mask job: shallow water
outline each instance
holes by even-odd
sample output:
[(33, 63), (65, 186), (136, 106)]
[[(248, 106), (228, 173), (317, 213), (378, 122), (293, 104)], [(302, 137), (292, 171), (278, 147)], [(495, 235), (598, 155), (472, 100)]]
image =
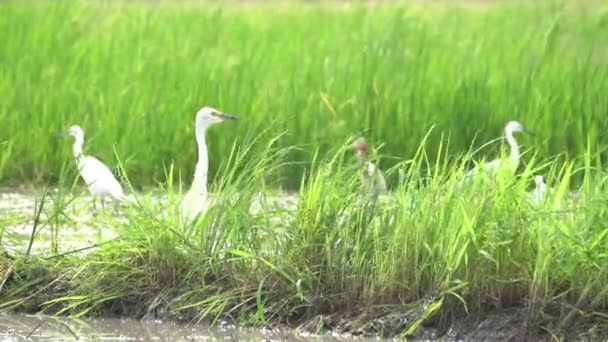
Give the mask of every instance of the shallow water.
[[(267, 330), (241, 329), (230, 326), (211, 327), (200, 324), (180, 324), (172, 322), (150, 321), (141, 322), (133, 319), (113, 319), (109, 318), (89, 319), (73, 319), (61, 317), (53, 317), (37, 315), (9, 314), (0, 316), (0, 342), (33, 341), (172, 341), (294, 341), (302, 340), (335, 341), (352, 340), (352, 337), (330, 336), (311, 336), (299, 335), (289, 330)], [(358, 340), (376, 341), (372, 337)]]
[[(115, 238), (116, 234), (110, 227), (112, 219), (115, 223), (118, 217), (109, 218), (113, 213), (113, 208), (108, 208), (99, 215), (93, 215), (91, 198), (87, 196), (69, 197), (58, 197), (56, 191), (52, 191), (46, 198), (44, 204), (41, 209), (41, 194), (25, 192), (0, 192), (0, 235), (2, 239), (2, 247), (13, 253), (25, 253), (29, 245), (30, 236), (35, 232), (35, 238), (29, 254), (45, 255), (65, 252), (79, 248), (87, 247), (99, 242)], [(40, 217), (36, 219), (38, 210), (40, 210)]]
[(110, 341), (191, 341), (251, 339), (256, 340), (280, 340), (283, 335), (279, 332), (247, 330), (239, 330), (231, 327), (221, 328), (213, 328), (201, 325), (183, 325), (157, 321), (141, 322), (130, 319), (76, 319), (41, 316), (12, 314), (8, 315), (0, 315), (0, 341), (25, 341), (27, 336), (33, 341), (81, 340)]
[[(41, 208), (42, 193), (33, 191), (12, 191), (8, 189), (0, 189), (0, 246), (12, 254), (17, 253), (24, 253), (28, 250), (31, 235), (35, 232), (35, 238), (30, 250), (30, 255), (49, 256), (83, 249), (80, 254), (91, 252), (96, 244), (116, 238), (117, 234), (113, 227), (118, 223), (125, 223), (129, 221), (122, 214), (129, 204), (116, 205), (110, 202), (102, 209), (98, 202), (96, 207), (92, 197), (82, 190), (72, 194), (60, 194), (56, 189), (49, 191)], [(251, 205), (251, 214), (259, 213), (263, 206), (269, 211), (294, 209), (297, 204), (297, 195), (281, 192), (263, 196), (258, 194)], [(136, 194), (138, 204), (152, 209), (152, 213), (160, 214), (169, 212), (166, 194), (152, 192)], [(40, 210), (40, 217), (36, 219), (38, 210)], [(212, 193), (209, 201), (213, 201)], [(282, 219), (279, 214), (276, 219)]]

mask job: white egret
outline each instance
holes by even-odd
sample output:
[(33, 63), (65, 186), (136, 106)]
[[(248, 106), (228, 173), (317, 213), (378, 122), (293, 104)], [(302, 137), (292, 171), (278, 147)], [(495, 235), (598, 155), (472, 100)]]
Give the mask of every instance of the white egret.
[[(95, 198), (101, 197), (102, 208), (104, 205), (104, 199), (109, 198), (115, 201), (120, 202), (126, 199), (121, 185), (114, 176), (108, 167), (96, 158), (91, 156), (86, 156), (83, 154), (84, 132), (77, 124), (69, 128), (66, 132), (59, 134), (62, 136), (72, 136), (75, 140), (73, 146), (73, 154), (76, 159), (80, 175), (85, 182), (91, 195)], [(95, 199), (94, 204), (95, 207)]]
[[(504, 137), (510, 147), (510, 152), (509, 156), (504, 158), (502, 157), (484, 164), (484, 170), (486, 173), (495, 175), (504, 170), (514, 174), (519, 164), (520, 156), (520, 150), (514, 135), (516, 133), (525, 133), (533, 136), (533, 133), (529, 131), (520, 123), (516, 121), (511, 121), (504, 127)], [(467, 172), (464, 179), (472, 179), (479, 171), (478, 167)]]
[(204, 107), (197, 112), (195, 120), (195, 133), (198, 150), (198, 161), (195, 168), (194, 178), (190, 189), (185, 196), (182, 203), (182, 211), (184, 216), (188, 219), (192, 220), (198, 215), (206, 210), (207, 206), (207, 191), (208, 153), (205, 139), (205, 135), (208, 128), (214, 124), (227, 120), (237, 120), (236, 117), (223, 113), (215, 109), (208, 107)]
[(386, 185), (384, 177), (381, 171), (378, 167), (368, 160), (368, 154), (369, 146), (364, 138), (360, 137), (355, 140), (348, 148), (355, 150), (360, 164), (361, 170), (360, 180), (365, 190), (374, 195), (378, 195), (386, 193)]
[(538, 175), (534, 177), (535, 184), (535, 188), (530, 195), (531, 200), (535, 205), (539, 205), (543, 200), (546, 192), (546, 185), (544, 181), (544, 177), (542, 175)]

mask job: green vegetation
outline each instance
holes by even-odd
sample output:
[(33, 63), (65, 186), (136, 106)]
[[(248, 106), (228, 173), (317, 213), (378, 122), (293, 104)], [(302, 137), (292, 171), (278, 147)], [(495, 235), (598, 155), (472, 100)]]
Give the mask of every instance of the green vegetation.
[(524, 141), (542, 156), (583, 154), (588, 145), (602, 153), (608, 144), (604, 134), (608, 129), (608, 67), (608, 11), (605, 5), (468, 5), (450, 7), (432, 6), (380, 6), (370, 11), (365, 5), (343, 8), (339, 5), (230, 5), (220, 7), (179, 3), (155, 5), (139, 3), (7, 2), (1, 3), (0, 30), (3, 34), (0, 63), (0, 140), (8, 140), (0, 152), (0, 182), (7, 184), (56, 181), (71, 149), (52, 136), (72, 124), (82, 124), (87, 138), (86, 151), (107, 161), (115, 161), (114, 148), (136, 188), (164, 181), (164, 167), (173, 162), (187, 180), (194, 169), (195, 148), (193, 130), (194, 114), (205, 104), (242, 117), (240, 124), (209, 132), (212, 175), (233, 143), (271, 126), (272, 133), (284, 132), (280, 146), (301, 146), (287, 157), (290, 162), (280, 173), (284, 184), (296, 187), (317, 148), (321, 157), (331, 156), (348, 139), (361, 132), (381, 147), (383, 169), (412, 156), (430, 127), (435, 126), (429, 150), (434, 152), (442, 134), (450, 138), (451, 152), (460, 153), (485, 142), (498, 136), (506, 122), (515, 118), (540, 134), (535, 141)]
[[(383, 334), (413, 334), (425, 318), (436, 317), (446, 324), (453, 315), (477, 314), (510, 307), (527, 307), (525, 319), (533, 333), (543, 330), (558, 334), (569, 330), (582, 321), (605, 327), (605, 310), (608, 303), (607, 212), (608, 197), (597, 184), (607, 175), (587, 159), (580, 197), (574, 202), (568, 191), (573, 165), (551, 169), (549, 176), (553, 189), (539, 207), (531, 204), (527, 190), (531, 177), (542, 166), (532, 160), (518, 177), (503, 175), (489, 183), (483, 174), (467, 187), (459, 186), (465, 163), (455, 164), (442, 159), (438, 164), (430, 164), (423, 147), (409, 165), (415, 172), (387, 198), (367, 199), (358, 194), (356, 174), (340, 152), (333, 160), (312, 164), (312, 170), (303, 181), (297, 208), (273, 207), (258, 192), (266, 193), (265, 178), (281, 170), (288, 151), (267, 146), (256, 146), (267, 153), (260, 160), (248, 159), (249, 149), (236, 149), (229, 157), (220, 180), (214, 183), (215, 203), (202, 221), (195, 225), (182, 225), (177, 218), (181, 199), (172, 187), (162, 190), (169, 195), (167, 205), (156, 205), (144, 197), (138, 206), (122, 208), (127, 220), (111, 216), (106, 223), (120, 235), (85, 256), (71, 254), (58, 256), (5, 258), (4, 263), (10, 267), (0, 308), (75, 315), (94, 314), (114, 314), (203, 320), (232, 319), (239, 323), (263, 325), (279, 322), (298, 325), (324, 314), (334, 319), (320, 320), (312, 328), (333, 328), (341, 316), (354, 320), (348, 331), (370, 331)], [(54, 239), (61, 244), (63, 227), (78, 215), (55, 205), (48, 220), (41, 220), (41, 227), (55, 232)], [(402, 323), (370, 323), (389, 314), (408, 316)], [(234, 164), (241, 164), (241, 172), (235, 172)], [(67, 200), (55, 197), (57, 204)]]
[[(64, 207), (74, 167), (68, 144), (53, 140), (53, 134), (76, 122), (85, 128), (87, 152), (113, 161), (117, 154), (130, 181), (135, 187), (156, 185), (168, 196), (167, 204), (156, 204), (145, 195), (138, 205), (121, 208), (125, 218), (105, 217), (119, 237), (96, 247), (88, 255), (0, 256), (0, 310), (23, 310), (76, 315), (113, 314), (211, 320), (222, 318), (264, 326), (276, 322), (299, 325), (321, 315), (351, 319), (350, 331), (413, 335), (422, 322), (432, 320), (443, 330), (454, 315), (479, 314), (510, 307), (526, 308), (527, 329), (561, 334), (580, 322), (605, 329), (608, 300), (608, 196), (603, 190), (608, 104), (608, 12), (592, 6), (516, 5), (417, 6), (343, 7), (336, 5), (230, 5), (223, 8), (189, 4), (6, 3), (0, 4), (0, 30), (5, 38), (0, 49), (0, 142), (0, 175), (5, 183), (53, 181), (62, 190), (45, 199), (53, 202), (36, 223), (50, 232), (55, 246), (62, 243), (62, 228), (76, 216)], [(195, 162), (193, 124), (195, 111), (206, 104), (243, 117), (239, 123), (211, 129), (209, 135), (214, 204), (202, 221), (190, 226), (179, 223), (179, 176), (188, 181)], [(539, 135), (521, 140), (528, 150), (517, 176), (502, 175), (489, 183), (483, 173), (468, 186), (458, 186), (475, 148), (496, 137), (508, 120), (517, 119)], [(343, 148), (348, 139), (361, 132), (381, 146), (380, 163), (391, 181), (391, 194), (378, 200), (366, 198), (358, 190), (355, 162)], [(296, 208), (275, 207), (264, 196), (281, 185), (300, 190)], [(553, 190), (539, 207), (529, 202), (531, 178), (542, 172)], [(401, 313), (401, 323), (383, 325), (374, 319)], [(9, 219), (0, 217), (0, 244)], [(336, 327), (323, 318), (315, 328)], [(496, 156), (497, 148), (486, 148), (481, 153)], [(573, 200), (569, 189), (580, 188), (580, 194)], [(398, 182), (400, 170), (407, 170), (408, 177)]]

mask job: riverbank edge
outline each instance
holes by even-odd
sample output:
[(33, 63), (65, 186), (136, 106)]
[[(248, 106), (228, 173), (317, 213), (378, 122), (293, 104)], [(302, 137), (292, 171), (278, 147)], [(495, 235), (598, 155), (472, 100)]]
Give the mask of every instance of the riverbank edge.
[[(229, 308), (225, 308), (215, 317), (200, 314), (210, 312), (207, 306), (200, 304), (205, 298), (198, 298), (199, 305), (175, 307), (175, 303), (189, 291), (188, 283), (179, 281), (171, 287), (153, 289), (141, 287), (140, 292), (110, 294), (112, 287), (90, 289), (103, 295), (97, 298), (112, 298), (98, 303), (86, 302), (86, 296), (70, 282), (70, 277), (84, 270), (73, 269), (72, 264), (32, 257), (15, 257), (0, 255), (0, 312), (39, 313), (51, 315), (145, 319), (158, 319), (182, 323), (231, 325), (247, 327), (276, 329), (282, 331), (286, 329), (299, 333), (318, 335), (333, 334), (344, 336), (400, 337), (427, 340), (469, 340), (542, 341), (560, 339), (595, 340), (608, 338), (608, 324), (598, 315), (585, 315), (582, 311), (548, 306), (534, 313), (529, 307), (491, 308), (466, 312), (455, 298), (445, 297), (429, 298), (405, 305), (397, 301), (392, 305), (365, 308), (358, 305), (348, 308), (325, 308), (321, 305), (305, 305), (295, 306), (290, 309), (264, 313), (265, 319), (260, 319), (259, 308), (241, 303)], [(234, 293), (234, 289), (225, 288), (224, 293)], [(281, 296), (279, 291), (271, 296)]]

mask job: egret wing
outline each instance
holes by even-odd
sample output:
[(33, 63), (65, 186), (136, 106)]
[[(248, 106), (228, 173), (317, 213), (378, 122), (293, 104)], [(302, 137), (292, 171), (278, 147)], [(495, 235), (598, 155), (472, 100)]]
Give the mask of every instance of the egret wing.
[(99, 194), (107, 194), (119, 199), (124, 196), (122, 188), (120, 184), (108, 167), (96, 158), (90, 156), (86, 156), (82, 160), (79, 166), (81, 176), (91, 191), (91, 192)]

